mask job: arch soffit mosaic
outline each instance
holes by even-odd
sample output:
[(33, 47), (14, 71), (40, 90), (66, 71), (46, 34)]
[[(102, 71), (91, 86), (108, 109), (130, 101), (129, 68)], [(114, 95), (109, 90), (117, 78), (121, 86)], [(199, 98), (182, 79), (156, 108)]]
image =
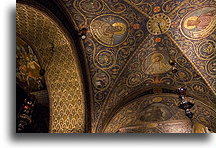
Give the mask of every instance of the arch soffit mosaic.
[[(119, 130), (129, 127), (129, 129), (137, 126), (142, 128), (137, 129), (143, 129), (144, 132), (148, 132), (148, 130), (157, 129), (156, 133), (159, 131), (163, 133), (171, 132), (175, 133), (182, 132), (191, 132), (191, 124), (200, 123), (204, 125), (212, 130), (216, 131), (215, 120), (215, 114), (216, 112), (214, 108), (212, 109), (205, 106), (202, 102), (191, 97), (189, 99), (195, 103), (195, 107), (192, 109), (195, 115), (192, 121), (191, 121), (184, 115), (184, 111), (178, 108), (178, 96), (173, 94), (166, 94), (156, 94), (148, 95), (140, 97), (126, 103), (117, 109), (115, 113), (108, 119), (110, 119), (106, 124), (101, 132), (110, 133), (115, 133)], [(181, 122), (183, 131), (177, 131), (171, 127), (165, 127), (174, 121), (176, 123)], [(189, 127), (185, 126), (184, 123), (189, 123), (190, 123)], [(184, 128), (187, 127), (187, 129)]]
[[(40, 61), (41, 67), (45, 69), (46, 73), (45, 74), (46, 83), (48, 90), (49, 94), (51, 114), (50, 115), (50, 132), (58, 132), (62, 133), (75, 132), (85, 132), (85, 106), (83, 82), (76, 53), (74, 44), (70, 40), (62, 27), (53, 19), (48, 16), (43, 12), (37, 9), (25, 4), (17, 3), (16, 10), (16, 34), (21, 38), (30, 44), (34, 50)], [(54, 44), (54, 50), (52, 47)]]

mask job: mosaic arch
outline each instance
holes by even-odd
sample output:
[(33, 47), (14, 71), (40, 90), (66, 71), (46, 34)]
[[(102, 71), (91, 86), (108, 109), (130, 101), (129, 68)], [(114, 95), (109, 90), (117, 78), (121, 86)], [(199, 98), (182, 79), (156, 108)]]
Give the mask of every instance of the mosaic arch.
[[(125, 133), (129, 132), (136, 133), (193, 133), (192, 125), (198, 123), (202, 124), (212, 130), (216, 128), (214, 123), (215, 119), (215, 111), (209, 108), (207, 108), (199, 101), (195, 100), (195, 105), (193, 111), (195, 116), (192, 121), (192, 122), (185, 116), (184, 111), (178, 108), (178, 96), (171, 94), (159, 94), (153, 95), (143, 96), (126, 104), (119, 108), (117, 112), (115, 113), (107, 124), (103, 131), (103, 132), (108, 133), (117, 133), (115, 132)], [(193, 97), (189, 99), (194, 100)]]
[[(41, 66), (46, 70), (45, 78), (49, 95), (50, 107), (50, 133), (79, 133), (85, 131), (85, 105), (83, 83), (81, 78), (81, 74), (80, 69), (77, 58), (75, 46), (70, 42), (66, 34), (60, 25), (50, 17), (46, 14), (30, 6), (23, 4), (17, 3), (16, 8), (16, 33), (24, 39), (30, 43), (35, 50), (36, 55), (41, 59)], [(54, 51), (50, 49), (50, 43), (54, 44)]]

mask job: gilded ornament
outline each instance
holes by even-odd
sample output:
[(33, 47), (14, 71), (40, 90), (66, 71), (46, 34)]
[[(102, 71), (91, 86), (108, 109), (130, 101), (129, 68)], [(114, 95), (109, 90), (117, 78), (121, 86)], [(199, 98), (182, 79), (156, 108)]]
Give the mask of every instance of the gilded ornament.
[(167, 32), (171, 25), (171, 19), (166, 15), (162, 13), (158, 13), (160, 14), (157, 14), (153, 16), (148, 20), (147, 25), (147, 30), (153, 35), (158, 35), (163, 34)]

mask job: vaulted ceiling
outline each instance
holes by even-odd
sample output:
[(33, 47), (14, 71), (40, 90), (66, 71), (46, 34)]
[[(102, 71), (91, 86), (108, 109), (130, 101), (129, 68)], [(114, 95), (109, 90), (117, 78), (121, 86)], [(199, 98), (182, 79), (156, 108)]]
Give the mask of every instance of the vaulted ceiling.
[[(201, 102), (215, 113), (215, 71), (215, 40), (216, 36), (215, 27), (215, 0), (157, 0), (153, 1), (143, 0), (57, 0), (56, 3), (62, 10), (74, 26), (70, 27), (79, 30), (87, 27), (87, 38), (82, 41), (82, 48), (86, 61), (88, 73), (90, 81), (91, 101), (92, 132), (101, 132), (104, 127), (118, 109), (122, 105), (132, 100), (137, 96), (141, 94), (158, 93), (166, 92), (166, 90), (174, 90), (181, 86), (187, 87), (188, 95)], [(173, 67), (169, 63), (170, 60), (176, 61), (177, 73), (172, 72)], [(53, 32), (53, 37), (55, 37), (56, 32)]]
[[(119, 104), (126, 99), (130, 98), (131, 94), (139, 94), (139, 92), (144, 92), (152, 88), (158, 87), (175, 89), (181, 86), (186, 86), (191, 94), (206, 104), (214, 108), (215, 102), (215, 36), (215, 13), (211, 14), (215, 9), (215, 1), (211, 0), (174, 0), (176, 1), (166, 0), (149, 1), (143, 0), (65, 0), (59, 1), (78, 29), (88, 28), (87, 38), (84, 42), (84, 52), (87, 54), (94, 95), (93, 101), (94, 117), (94, 130), (96, 131), (103, 127), (104, 122)], [(168, 63), (169, 59), (176, 60), (178, 72), (174, 74), (171, 71), (171, 67)], [(196, 26), (187, 23), (189, 19), (193, 19), (200, 17), (200, 24)], [(201, 24), (204, 16), (210, 20), (208, 25)], [(161, 63), (154, 62), (154, 58), (154, 57), (162, 57)], [(124, 29), (116, 30), (108, 30), (114, 26), (119, 26)]]

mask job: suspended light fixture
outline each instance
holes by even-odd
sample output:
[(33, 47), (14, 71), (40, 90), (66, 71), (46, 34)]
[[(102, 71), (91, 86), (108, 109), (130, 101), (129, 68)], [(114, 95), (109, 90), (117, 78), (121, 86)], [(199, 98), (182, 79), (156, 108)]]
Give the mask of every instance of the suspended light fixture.
[(193, 113), (189, 110), (194, 106), (194, 104), (186, 100), (186, 88), (181, 87), (177, 89), (177, 93), (179, 96), (180, 101), (181, 99), (181, 103), (179, 104), (179, 108), (183, 109), (184, 111), (185, 109), (185, 115), (189, 118), (191, 119), (193, 117)]
[(174, 60), (170, 59), (169, 62), (169, 63), (172, 67), (172, 73), (176, 73), (178, 71), (177, 68), (177, 64)]
[(25, 100), (23, 105), (18, 114), (18, 121), (17, 130), (18, 132), (22, 132), (30, 123), (31, 125), (32, 119), (32, 115), (33, 111), (36, 101), (35, 97), (33, 95), (29, 95)]

